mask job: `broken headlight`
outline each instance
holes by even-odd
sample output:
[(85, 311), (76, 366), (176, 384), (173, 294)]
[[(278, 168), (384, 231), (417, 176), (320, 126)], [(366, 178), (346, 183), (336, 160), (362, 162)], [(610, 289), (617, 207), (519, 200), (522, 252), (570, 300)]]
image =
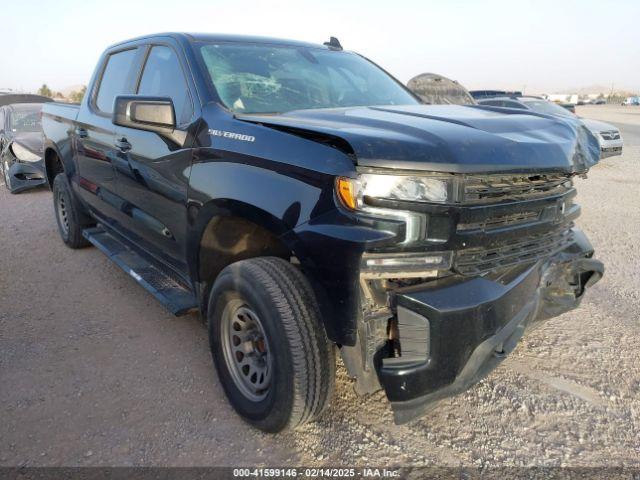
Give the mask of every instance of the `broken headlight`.
[(21, 161), (32, 162), (40, 161), (41, 157), (33, 153), (24, 147), (17, 143), (13, 143), (11, 149), (16, 158)]

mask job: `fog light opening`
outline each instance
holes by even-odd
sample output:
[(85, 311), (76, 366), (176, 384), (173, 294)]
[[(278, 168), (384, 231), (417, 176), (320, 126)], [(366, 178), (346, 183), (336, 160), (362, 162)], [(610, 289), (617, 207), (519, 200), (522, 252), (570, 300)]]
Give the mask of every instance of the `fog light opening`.
[(365, 253), (362, 258), (361, 271), (365, 278), (411, 278), (422, 277), (426, 278), (437, 277), (440, 272), (449, 270), (451, 266), (452, 254), (449, 250), (445, 252), (423, 253), (402, 253), (398, 254), (388, 253)]

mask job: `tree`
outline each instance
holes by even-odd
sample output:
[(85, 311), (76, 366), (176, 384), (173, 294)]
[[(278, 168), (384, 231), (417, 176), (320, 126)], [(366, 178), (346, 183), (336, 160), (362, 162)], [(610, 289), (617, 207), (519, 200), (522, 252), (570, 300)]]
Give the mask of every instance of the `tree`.
[(45, 84), (43, 84), (40, 88), (37, 93), (40, 95), (48, 97), (52, 97), (54, 95), (53, 94), (50, 88)]
[(84, 96), (86, 92), (87, 88), (86, 86), (81, 86), (83, 87), (79, 90), (81, 91), (72, 91), (69, 96), (72, 102), (77, 103), (81, 103)]

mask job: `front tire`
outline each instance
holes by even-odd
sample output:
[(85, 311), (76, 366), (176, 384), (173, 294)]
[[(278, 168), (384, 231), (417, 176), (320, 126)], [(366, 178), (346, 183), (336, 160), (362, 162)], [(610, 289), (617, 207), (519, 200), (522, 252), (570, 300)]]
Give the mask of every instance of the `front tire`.
[(333, 391), (335, 372), (335, 348), (326, 337), (313, 291), (303, 274), (287, 261), (273, 257), (262, 257), (237, 262), (225, 268), (218, 277), (211, 291), (208, 307), (208, 324), (210, 345), (214, 362), (227, 397), (238, 414), (250, 424), (266, 432), (275, 432), (296, 427), (317, 418), (327, 406)]
[(72, 193), (67, 177), (63, 173), (59, 173), (55, 178), (53, 184), (53, 195), (54, 207), (59, 233), (64, 243), (69, 247), (73, 249), (77, 249), (86, 247), (91, 244), (83, 237), (82, 232), (83, 228), (80, 222), (81, 214), (80, 207)]

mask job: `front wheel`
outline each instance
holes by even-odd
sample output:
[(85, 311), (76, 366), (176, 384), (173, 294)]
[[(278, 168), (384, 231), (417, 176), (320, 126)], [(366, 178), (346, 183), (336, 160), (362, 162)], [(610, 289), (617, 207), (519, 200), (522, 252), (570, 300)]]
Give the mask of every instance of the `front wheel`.
[(335, 349), (326, 336), (312, 289), (303, 274), (288, 262), (274, 256), (239, 261), (225, 268), (218, 277), (211, 291), (208, 308), (208, 321), (209, 337), (212, 354), (222, 385), (231, 404), (241, 417), (254, 426), (264, 431), (273, 432), (296, 427), (317, 418), (327, 406), (333, 391), (335, 372)]

